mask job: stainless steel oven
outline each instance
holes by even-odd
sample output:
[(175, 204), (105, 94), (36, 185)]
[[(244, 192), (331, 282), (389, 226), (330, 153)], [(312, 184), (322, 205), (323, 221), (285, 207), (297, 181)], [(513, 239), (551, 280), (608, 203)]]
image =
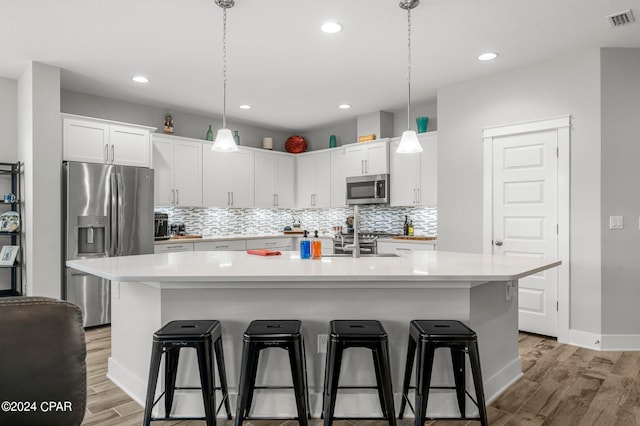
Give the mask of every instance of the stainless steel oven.
[(351, 177), (346, 177), (346, 205), (373, 204), (388, 204), (390, 201), (389, 189), (390, 191), (389, 174), (381, 174), (379, 175), (374, 175)]
[[(383, 237), (390, 237), (396, 234), (385, 232), (360, 232), (358, 237), (360, 248), (362, 254), (377, 254), (377, 239)], [(333, 237), (333, 254), (350, 254), (351, 251), (344, 250), (344, 247), (354, 243), (354, 235), (352, 234), (338, 234)]]

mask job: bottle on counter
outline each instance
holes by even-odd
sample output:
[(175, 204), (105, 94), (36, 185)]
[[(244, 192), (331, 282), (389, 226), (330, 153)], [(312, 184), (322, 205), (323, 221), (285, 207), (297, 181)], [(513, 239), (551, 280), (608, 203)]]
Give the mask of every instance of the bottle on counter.
[(409, 235), (409, 225), (408, 216), (405, 216), (405, 219), (403, 229), (403, 235)]
[(311, 255), (311, 243), (308, 238), (308, 231), (305, 230), (303, 234), (303, 238), (300, 242), (300, 258), (303, 259), (310, 259)]
[(318, 234), (318, 230), (317, 229), (314, 233), (314, 237), (312, 241), (311, 242), (311, 258), (314, 259), (321, 259), (322, 254), (321, 241)]
[(408, 226), (408, 234), (409, 236), (413, 236), (414, 234), (414, 227), (412, 221), (413, 220), (410, 220)]
[(205, 139), (209, 141), (213, 141), (213, 134), (212, 129), (210, 124), (206, 133)]

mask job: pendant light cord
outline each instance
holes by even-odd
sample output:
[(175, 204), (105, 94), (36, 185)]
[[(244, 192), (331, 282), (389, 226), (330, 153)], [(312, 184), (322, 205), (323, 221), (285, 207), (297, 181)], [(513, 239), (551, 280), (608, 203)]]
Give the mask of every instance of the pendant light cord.
[(222, 128), (226, 128), (226, 94), (227, 72), (227, 60), (226, 37), (227, 15), (227, 8), (223, 6), (223, 122)]
[(407, 76), (408, 93), (407, 100), (408, 98), (407, 107), (407, 130), (410, 130), (410, 114), (411, 92), (411, 8), (407, 9), (408, 29), (408, 66), (407, 71), (408, 75)]

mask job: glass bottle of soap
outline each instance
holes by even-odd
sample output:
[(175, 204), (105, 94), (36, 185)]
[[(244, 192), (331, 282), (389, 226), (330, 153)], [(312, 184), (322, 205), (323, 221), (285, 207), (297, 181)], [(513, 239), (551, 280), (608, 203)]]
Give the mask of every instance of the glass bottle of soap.
[(321, 241), (319, 238), (318, 234), (318, 230), (317, 229), (314, 233), (314, 238), (311, 242), (311, 258), (314, 259), (321, 259), (322, 254)]
[(300, 242), (300, 258), (303, 259), (310, 259), (311, 255), (311, 243), (308, 238), (308, 231), (305, 230), (303, 234), (303, 238)]

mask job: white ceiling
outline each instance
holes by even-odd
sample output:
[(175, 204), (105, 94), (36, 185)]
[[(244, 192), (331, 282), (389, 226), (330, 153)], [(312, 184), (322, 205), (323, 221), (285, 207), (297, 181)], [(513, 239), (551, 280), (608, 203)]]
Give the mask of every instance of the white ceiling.
[[(236, 0), (236, 6), (228, 10), (228, 66), (227, 115), (229, 119), (284, 129), (304, 130), (378, 110), (400, 110), (406, 103), (407, 40), (407, 13), (398, 7), (398, 0)], [(210, 116), (220, 116), (222, 109), (222, 10), (211, 0), (0, 0), (0, 76), (17, 79), (32, 60), (62, 68), (62, 85), (64, 89)], [(413, 12), (413, 62), (412, 103), (435, 101), (437, 88), (464, 80), (565, 55), (579, 49), (603, 47), (640, 47), (640, 0), (423, 0)], [(631, 8), (638, 21), (625, 27), (613, 28), (604, 17)], [(337, 20), (345, 26), (342, 32), (329, 36), (318, 29), (325, 20)], [(484, 51), (499, 51), (499, 59), (483, 64), (475, 58)], [(130, 81), (134, 74), (144, 74), (152, 81), (145, 86)], [(352, 110), (338, 110), (337, 104), (352, 103)], [(254, 107), (246, 111), (237, 109), (244, 102)]]

